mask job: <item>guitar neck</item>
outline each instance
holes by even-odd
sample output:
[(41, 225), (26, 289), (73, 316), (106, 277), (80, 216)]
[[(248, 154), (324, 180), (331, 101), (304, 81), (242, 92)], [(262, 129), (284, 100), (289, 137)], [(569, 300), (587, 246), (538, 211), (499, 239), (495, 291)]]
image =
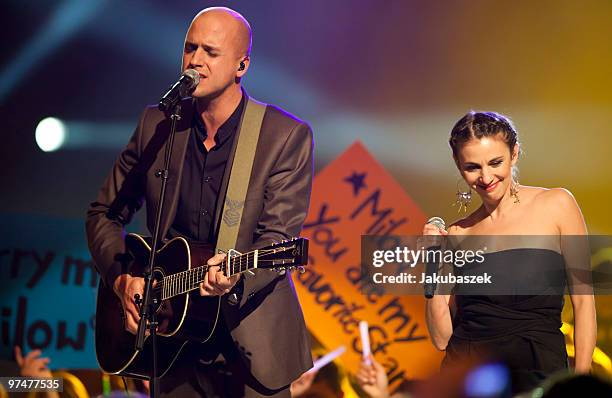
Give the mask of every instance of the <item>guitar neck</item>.
[[(271, 268), (284, 265), (293, 261), (292, 259), (267, 259), (264, 257), (280, 252), (287, 251), (286, 247), (281, 248), (256, 250), (242, 254), (234, 255), (229, 255), (219, 266), (225, 276), (229, 277), (259, 268)], [(201, 283), (205, 280), (209, 267), (208, 265), (204, 265), (164, 277), (162, 281), (158, 284), (157, 288), (162, 290), (161, 295), (164, 300), (198, 289)]]

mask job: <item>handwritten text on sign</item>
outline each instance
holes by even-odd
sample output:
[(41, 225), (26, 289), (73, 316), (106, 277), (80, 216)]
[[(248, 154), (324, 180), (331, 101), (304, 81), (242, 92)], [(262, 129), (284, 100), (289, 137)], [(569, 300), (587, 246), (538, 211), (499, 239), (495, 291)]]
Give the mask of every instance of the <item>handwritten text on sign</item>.
[(99, 278), (87, 250), (83, 229), (83, 220), (7, 215), (1, 215), (0, 219), (4, 227), (0, 235), (0, 341), (0, 359), (12, 360), (14, 346), (19, 345), (27, 352), (34, 349), (42, 349), (43, 355), (51, 358), (50, 368), (97, 368), (94, 350), (94, 320), (96, 293)]
[(356, 372), (361, 358), (361, 345), (359, 335), (359, 320), (368, 321), (372, 355), (387, 369), (392, 389), (405, 379), (424, 377), (438, 369), (441, 355), (430, 343), (425, 322), (424, 299), (416, 296), (397, 296), (385, 294), (380, 288), (362, 278), (360, 262), (360, 247), (361, 235), (377, 235), (382, 236), (420, 233), (426, 217), (414, 202), (360, 143), (356, 142), (343, 154), (315, 177), (310, 210), (302, 235), (311, 238), (309, 264), (305, 273), (295, 275), (296, 286), (310, 332), (327, 347), (346, 345), (349, 349), (342, 359), (349, 371)]

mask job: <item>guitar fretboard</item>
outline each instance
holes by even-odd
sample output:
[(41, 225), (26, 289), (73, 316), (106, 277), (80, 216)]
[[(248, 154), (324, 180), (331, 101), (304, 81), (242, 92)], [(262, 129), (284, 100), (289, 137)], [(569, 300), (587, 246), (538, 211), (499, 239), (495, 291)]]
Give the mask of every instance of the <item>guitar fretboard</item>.
[[(286, 264), (294, 264), (294, 258), (267, 258), (276, 254), (296, 249), (296, 245), (290, 245), (271, 249), (255, 250), (250, 252), (226, 258), (219, 266), (225, 276), (230, 277), (234, 275), (243, 273), (258, 268), (272, 268), (281, 267)], [(205, 279), (209, 269), (209, 265), (204, 265), (164, 277), (155, 287), (156, 290), (161, 290), (161, 299), (164, 300), (198, 289), (200, 285)]]

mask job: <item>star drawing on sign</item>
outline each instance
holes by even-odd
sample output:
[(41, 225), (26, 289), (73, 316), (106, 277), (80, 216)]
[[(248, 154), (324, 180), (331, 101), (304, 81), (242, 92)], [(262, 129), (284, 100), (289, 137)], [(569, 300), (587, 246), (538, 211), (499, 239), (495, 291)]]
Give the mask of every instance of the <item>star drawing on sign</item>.
[(367, 173), (358, 173), (354, 171), (352, 175), (348, 177), (347, 177), (343, 180), (351, 184), (352, 183), (354, 196), (358, 196), (361, 189), (366, 188), (367, 186), (364, 181), (367, 175)]

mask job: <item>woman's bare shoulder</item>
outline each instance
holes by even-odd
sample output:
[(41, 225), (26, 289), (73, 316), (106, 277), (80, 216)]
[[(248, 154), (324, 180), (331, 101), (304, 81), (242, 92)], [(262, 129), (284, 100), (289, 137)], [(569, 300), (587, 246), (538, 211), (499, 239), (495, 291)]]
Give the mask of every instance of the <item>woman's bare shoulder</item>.
[(585, 229), (584, 220), (579, 206), (573, 194), (567, 188), (538, 188), (533, 198), (531, 209), (541, 221), (554, 221), (558, 230), (564, 233), (570, 233), (581, 234)]
[(466, 234), (468, 230), (474, 226), (480, 219), (480, 207), (465, 217), (455, 221), (446, 229), (450, 235), (461, 235)]
[(568, 189), (559, 187), (559, 188), (528, 187), (526, 187), (533, 191), (533, 196), (534, 204), (540, 205), (553, 211), (575, 207), (577, 204), (573, 194)]

